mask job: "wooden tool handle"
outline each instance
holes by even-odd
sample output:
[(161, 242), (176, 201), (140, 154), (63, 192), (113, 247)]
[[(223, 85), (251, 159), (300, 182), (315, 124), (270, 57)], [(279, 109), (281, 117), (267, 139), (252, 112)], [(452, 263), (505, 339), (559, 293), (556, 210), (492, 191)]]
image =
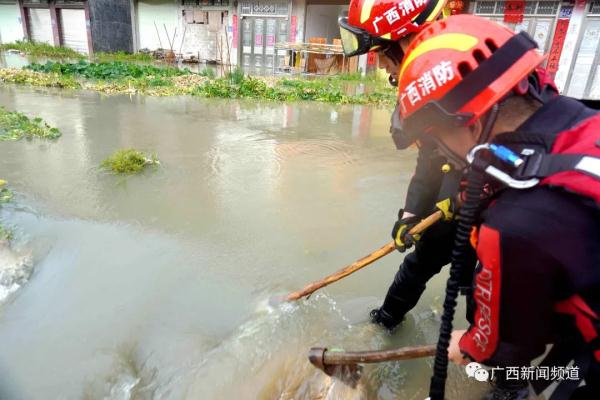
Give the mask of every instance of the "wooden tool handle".
[(325, 350), (323, 354), (323, 365), (339, 365), (365, 363), (374, 363), (392, 361), (406, 360), (434, 356), (436, 352), (436, 345), (420, 345), (422, 346), (404, 347), (396, 349), (381, 351), (356, 351), (352, 352)]
[[(395, 250), (395, 243), (392, 241), (363, 258), (341, 269), (335, 273), (326, 277), (321, 280), (311, 283), (302, 289), (287, 296), (286, 301), (294, 301), (311, 294), (317, 290), (341, 279), (365, 267)], [(421, 221), (408, 232), (412, 234), (420, 233), (444, 217), (442, 211), (437, 211)]]

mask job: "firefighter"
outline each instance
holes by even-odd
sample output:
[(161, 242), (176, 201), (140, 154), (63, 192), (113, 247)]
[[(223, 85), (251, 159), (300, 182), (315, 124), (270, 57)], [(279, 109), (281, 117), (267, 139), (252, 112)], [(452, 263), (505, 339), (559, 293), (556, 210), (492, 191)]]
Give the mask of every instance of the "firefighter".
[[(409, 185), (404, 207), (400, 209), (392, 231), (392, 236), (399, 251), (404, 252), (415, 244), (415, 250), (406, 255), (381, 307), (371, 312), (371, 320), (391, 330), (401, 322), (405, 314), (415, 306), (425, 289), (427, 281), (449, 263), (454, 225), (451, 221), (453, 216), (453, 203), (449, 198), (457, 189), (461, 174), (460, 170), (451, 168), (444, 157), (439, 154), (430, 139), (418, 142), (419, 149), (416, 168)], [(349, 7), (348, 16), (339, 20), (343, 48), (346, 56), (354, 56), (373, 51), (378, 51), (380, 67), (384, 67), (389, 74), (391, 84), (396, 85), (398, 69), (404, 56), (404, 51), (418, 32), (440, 16), (445, 0), (422, 0), (395, 1), (377, 0), (351, 0)], [(406, 149), (414, 143), (416, 138), (409, 135), (402, 129), (397, 106), (393, 113), (390, 131), (397, 149)], [(436, 209), (436, 204), (445, 214), (445, 221), (437, 224), (420, 236), (412, 237), (407, 231)]]
[[(547, 100), (531, 90), (528, 80), (545, 58), (537, 52), (535, 41), (523, 32), (517, 34), (493, 22), (472, 15), (460, 15), (434, 23), (411, 43), (399, 72), (399, 102), (404, 128), (416, 135), (429, 137), (459, 167), (469, 167), (471, 197), (477, 204), (463, 204), (458, 222), (464, 217), (476, 220), (470, 242), (475, 248), (479, 262), (473, 277), (473, 292), (469, 300), (474, 306), (474, 316), (468, 330), (452, 332), (448, 353), (450, 360), (463, 365), (473, 361), (495, 368), (507, 385), (487, 395), (492, 399), (526, 399), (527, 379), (538, 394), (558, 380), (550, 399), (600, 399), (600, 125), (600, 113), (573, 99), (557, 95)], [(571, 370), (566, 377), (529, 373), (532, 360), (543, 355), (548, 344), (553, 345), (537, 370)], [(441, 343), (445, 328), (451, 329), (452, 316), (445, 313), (440, 336)], [(456, 283), (448, 281), (449, 293)]]

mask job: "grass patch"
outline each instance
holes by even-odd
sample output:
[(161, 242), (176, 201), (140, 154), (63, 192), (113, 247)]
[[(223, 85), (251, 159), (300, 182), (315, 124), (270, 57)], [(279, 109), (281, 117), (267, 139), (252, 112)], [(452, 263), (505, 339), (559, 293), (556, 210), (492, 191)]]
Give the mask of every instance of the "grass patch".
[(30, 41), (17, 41), (13, 43), (0, 44), (0, 50), (17, 50), (26, 54), (39, 57), (48, 57), (62, 59), (68, 58), (75, 59), (82, 59), (86, 56), (74, 50), (69, 48), (59, 46), (55, 46), (45, 43), (37, 43)]
[(94, 59), (98, 62), (112, 62), (116, 61), (123, 62), (151, 62), (155, 60), (150, 54), (138, 53), (129, 53), (121, 51), (117, 52), (100, 52), (94, 53)]
[(101, 167), (106, 170), (116, 174), (123, 174), (127, 175), (139, 173), (149, 166), (160, 164), (155, 153), (149, 156), (139, 150), (131, 149), (122, 149), (117, 151), (101, 163)]
[(32, 139), (32, 138), (51, 139), (55, 139), (61, 136), (60, 132), (57, 128), (49, 126), (45, 121), (38, 117), (32, 119), (21, 113), (14, 111), (9, 111), (0, 106), (0, 141), (19, 140), (23, 138)]
[[(88, 58), (86, 54), (83, 54), (69, 48), (60, 46), (55, 46), (45, 43), (38, 43), (30, 41), (17, 41), (12, 43), (0, 44), (0, 50), (16, 50), (29, 55), (37, 57), (45, 57), (59, 59), (78, 59), (82, 60)], [(155, 60), (150, 54), (138, 53), (129, 53), (122, 51), (116, 52), (100, 52), (94, 53), (93, 59), (99, 62), (109, 62), (113, 61), (130, 62), (151, 62)]]

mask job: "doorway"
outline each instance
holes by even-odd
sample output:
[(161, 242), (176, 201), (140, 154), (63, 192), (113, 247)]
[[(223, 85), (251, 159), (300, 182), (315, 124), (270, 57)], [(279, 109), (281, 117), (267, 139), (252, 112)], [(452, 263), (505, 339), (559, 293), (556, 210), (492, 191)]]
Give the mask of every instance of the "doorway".
[(279, 54), (275, 49), (275, 43), (279, 43), (286, 42), (289, 30), (287, 18), (282, 17), (252, 16), (244, 16), (242, 19), (241, 41), (242, 45), (241, 63), (244, 69), (255, 74), (263, 74), (272, 71), (274, 64), (282, 65), (284, 57), (283, 53)]

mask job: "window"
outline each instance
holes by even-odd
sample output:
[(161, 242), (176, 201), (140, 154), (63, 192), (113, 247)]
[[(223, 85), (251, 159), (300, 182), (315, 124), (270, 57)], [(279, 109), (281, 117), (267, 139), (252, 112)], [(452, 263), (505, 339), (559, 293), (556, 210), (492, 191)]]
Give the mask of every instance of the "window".
[(536, 2), (527, 1), (525, 4), (524, 13), (525, 14), (534, 14), (536, 9)]
[[(557, 13), (560, 3), (559, 1), (526, 1), (525, 3), (524, 14), (529, 15), (554, 15)], [(476, 3), (475, 14), (490, 14), (503, 15), (506, 2), (504, 1), (479, 1)], [(598, 14), (600, 12), (600, 1), (595, 1), (592, 3), (597, 3)]]
[(182, 0), (182, 6), (201, 7), (228, 7), (229, 5), (229, 0)]
[(538, 4), (537, 11), (536, 9), (536, 14), (541, 15), (555, 15), (558, 9), (559, 3), (560, 2), (554, 1), (539, 1)]
[(478, 1), (476, 5), (476, 11), (474, 11), (478, 14), (494, 14), (496, 5), (496, 1)]
[(590, 4), (589, 14), (600, 14), (600, 1), (592, 1)]

